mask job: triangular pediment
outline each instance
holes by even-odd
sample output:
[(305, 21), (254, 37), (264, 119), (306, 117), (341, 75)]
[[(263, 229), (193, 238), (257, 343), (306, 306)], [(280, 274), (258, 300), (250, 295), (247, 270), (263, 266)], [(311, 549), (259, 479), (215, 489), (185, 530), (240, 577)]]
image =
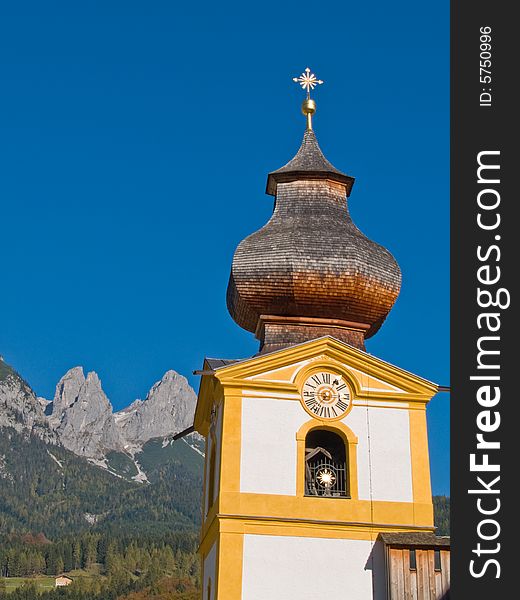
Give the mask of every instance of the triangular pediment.
[(215, 375), (224, 387), (229, 386), (278, 387), (290, 389), (294, 387), (300, 373), (308, 368), (331, 366), (347, 370), (355, 381), (358, 396), (371, 396), (375, 395), (387, 398), (408, 396), (427, 401), (438, 391), (438, 385), (347, 344), (328, 336), (263, 355), (259, 355), (215, 370)]

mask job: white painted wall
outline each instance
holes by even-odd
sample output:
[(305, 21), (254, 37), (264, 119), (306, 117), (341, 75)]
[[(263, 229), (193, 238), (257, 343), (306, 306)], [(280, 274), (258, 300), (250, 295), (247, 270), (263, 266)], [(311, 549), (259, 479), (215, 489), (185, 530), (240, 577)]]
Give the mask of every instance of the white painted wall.
[(349, 540), (259, 535), (244, 535), (244, 550), (242, 592), (242, 600), (315, 600), (321, 598), (340, 599), (373, 600), (371, 542), (362, 540)]
[(342, 420), (353, 432), (358, 438), (357, 453), (358, 493), (359, 499), (363, 500), (370, 499), (370, 485), (369, 462), (367, 431), (367, 416), (365, 407), (354, 406), (349, 414)]
[(216, 579), (216, 543), (214, 543), (204, 560), (203, 567), (203, 597), (202, 595), (203, 600), (208, 600), (208, 587), (210, 580), (211, 582), (211, 594), (209, 598), (211, 600), (215, 599)]
[[(275, 399), (260, 397), (244, 397), (242, 401), (241, 471), (240, 492), (292, 495), (296, 495), (296, 469), (297, 459), (296, 432), (311, 418), (297, 400)], [(352, 411), (342, 420), (358, 438), (357, 456), (358, 488), (359, 498), (363, 500), (413, 502), (409, 417), (407, 409), (401, 409), (354, 406)], [(369, 453), (369, 431), (370, 435), (370, 458)], [(372, 496), (369, 492), (372, 485)], [(371, 463), (371, 477), (369, 470)]]
[(298, 401), (243, 397), (242, 403), (241, 467), (240, 486), (241, 492), (290, 495), (296, 495), (296, 464), (297, 456), (296, 433), (302, 425), (310, 418)]
[[(413, 502), (409, 416), (408, 410), (400, 409), (354, 406), (352, 410), (342, 421), (351, 428), (358, 437), (358, 488), (359, 498), (363, 500), (370, 500), (370, 477), (369, 464), (371, 464), (372, 499), (380, 501)], [(370, 432), (370, 457), (369, 454), (369, 437)]]

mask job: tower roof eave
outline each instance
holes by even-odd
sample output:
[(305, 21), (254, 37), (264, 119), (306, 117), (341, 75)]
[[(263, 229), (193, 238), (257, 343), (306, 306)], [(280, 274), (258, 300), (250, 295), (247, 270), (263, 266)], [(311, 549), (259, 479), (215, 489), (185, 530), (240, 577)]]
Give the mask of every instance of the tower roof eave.
[(282, 171), (280, 170), (269, 173), (266, 186), (266, 195), (276, 196), (278, 183), (287, 183), (299, 180), (325, 180), (334, 181), (345, 185), (347, 198), (350, 195), (355, 179), (340, 172), (324, 171)]

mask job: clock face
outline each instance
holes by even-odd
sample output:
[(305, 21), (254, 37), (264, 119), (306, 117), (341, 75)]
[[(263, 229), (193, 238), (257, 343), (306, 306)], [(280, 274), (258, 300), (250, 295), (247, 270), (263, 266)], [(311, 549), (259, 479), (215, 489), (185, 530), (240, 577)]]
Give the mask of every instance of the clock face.
[(302, 393), (302, 401), (308, 411), (314, 415), (322, 419), (335, 419), (345, 414), (348, 410), (351, 404), (351, 392), (349, 387), (342, 376), (332, 372), (323, 371), (314, 374), (307, 378), (303, 386)]

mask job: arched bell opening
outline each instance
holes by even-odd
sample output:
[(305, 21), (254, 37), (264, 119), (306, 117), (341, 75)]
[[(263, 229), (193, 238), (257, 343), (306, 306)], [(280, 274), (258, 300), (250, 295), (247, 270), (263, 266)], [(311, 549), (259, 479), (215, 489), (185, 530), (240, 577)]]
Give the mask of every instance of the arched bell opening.
[(311, 496), (337, 498), (350, 498), (347, 448), (343, 437), (327, 429), (312, 429), (305, 438), (305, 496)]

